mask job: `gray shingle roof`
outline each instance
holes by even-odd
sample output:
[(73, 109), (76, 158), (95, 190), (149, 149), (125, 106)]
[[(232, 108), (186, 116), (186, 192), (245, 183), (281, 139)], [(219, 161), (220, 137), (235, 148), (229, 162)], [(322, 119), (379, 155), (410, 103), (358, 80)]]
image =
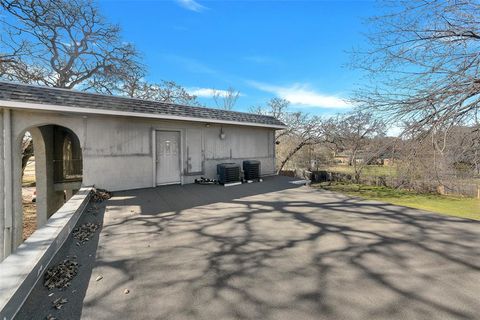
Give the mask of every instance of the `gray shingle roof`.
[(131, 98), (98, 94), (62, 89), (6, 82), (0, 81), (0, 100), (38, 104), (40, 109), (42, 104), (59, 106), (125, 112), (132, 112), (140, 114), (156, 115), (160, 116), (164, 115), (169, 116), (196, 118), (215, 121), (228, 121), (248, 123), (269, 126), (283, 126), (284, 124), (273, 117), (255, 114), (192, 106), (180, 105), (155, 101), (136, 99)]

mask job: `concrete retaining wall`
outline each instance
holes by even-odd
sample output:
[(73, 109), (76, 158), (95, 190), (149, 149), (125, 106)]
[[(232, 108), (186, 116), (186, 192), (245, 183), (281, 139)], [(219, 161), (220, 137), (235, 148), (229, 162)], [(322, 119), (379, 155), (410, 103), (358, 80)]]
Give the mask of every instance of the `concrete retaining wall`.
[(18, 311), (37, 281), (39, 281), (45, 269), (69, 235), (89, 202), (91, 193), (91, 188), (83, 188), (75, 195), (56, 212), (48, 221), (45, 225), (37, 230), (22, 244), (17, 249), (17, 250), (0, 263), (0, 320), (12, 319)]

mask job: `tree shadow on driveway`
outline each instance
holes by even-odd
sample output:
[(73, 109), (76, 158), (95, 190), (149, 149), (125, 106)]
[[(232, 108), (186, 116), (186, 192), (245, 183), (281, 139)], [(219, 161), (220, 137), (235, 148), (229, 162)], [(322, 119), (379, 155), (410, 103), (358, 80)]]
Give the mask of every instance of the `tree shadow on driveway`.
[[(97, 256), (83, 304), (82, 319), (401, 319), (475, 319), (480, 313), (478, 298), (480, 291), (480, 223), (376, 202), (364, 201), (334, 193), (292, 185), (285, 177), (273, 177), (260, 184), (244, 185), (234, 188), (191, 185), (118, 192), (107, 204), (103, 229), (100, 236)], [(98, 275), (103, 275), (102, 281), (94, 281)]]
[[(344, 319), (445, 318), (474, 319), (480, 312), (477, 298), (480, 291), (480, 224), (472, 221), (426, 213), (411, 209), (355, 199), (333, 193), (293, 186), (285, 178), (277, 177), (264, 183), (236, 189), (194, 186), (157, 188), (136, 192), (127, 191), (119, 194), (109, 203), (95, 272), (109, 278), (103, 284), (91, 281), (84, 303), (83, 316), (87, 319), (105, 319), (125, 315), (129, 318), (188, 319)], [(124, 287), (132, 291), (127, 298), (123, 293)]]

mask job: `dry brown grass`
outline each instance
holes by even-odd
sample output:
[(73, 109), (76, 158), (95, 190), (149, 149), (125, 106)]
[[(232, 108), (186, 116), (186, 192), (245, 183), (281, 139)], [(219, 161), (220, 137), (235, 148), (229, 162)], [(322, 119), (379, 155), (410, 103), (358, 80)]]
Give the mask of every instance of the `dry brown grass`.
[(22, 202), (23, 206), (23, 239), (26, 240), (36, 229), (36, 204), (31, 202), (31, 199), (26, 199), (24, 198)]
[[(36, 203), (32, 202), (32, 199), (30, 195), (23, 195), (22, 203), (23, 207), (23, 239), (25, 240), (35, 231), (37, 227), (36, 216)], [(36, 183), (35, 172), (35, 161), (33, 157), (32, 157), (26, 167), (22, 181), (22, 187), (34, 187)]]
[(31, 157), (25, 169), (22, 181), (22, 186), (25, 187), (31, 187), (35, 186), (36, 181), (35, 172), (35, 161), (34, 157)]

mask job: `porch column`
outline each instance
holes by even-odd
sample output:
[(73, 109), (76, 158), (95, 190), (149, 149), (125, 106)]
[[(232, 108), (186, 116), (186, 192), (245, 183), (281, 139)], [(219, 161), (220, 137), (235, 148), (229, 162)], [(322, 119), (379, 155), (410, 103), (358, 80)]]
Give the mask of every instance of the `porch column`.
[(0, 111), (0, 263), (4, 258), (4, 240), (5, 218), (4, 212), (5, 202), (5, 184), (4, 167), (5, 163), (4, 158), (4, 135), (3, 126), (4, 128), (3, 121), (3, 107)]
[(34, 146), (35, 166), (36, 188), (36, 207), (37, 229), (46, 224), (48, 218), (47, 201), (47, 174), (46, 149), (44, 139), (41, 130), (38, 128), (30, 128), (29, 131), (33, 139)]

